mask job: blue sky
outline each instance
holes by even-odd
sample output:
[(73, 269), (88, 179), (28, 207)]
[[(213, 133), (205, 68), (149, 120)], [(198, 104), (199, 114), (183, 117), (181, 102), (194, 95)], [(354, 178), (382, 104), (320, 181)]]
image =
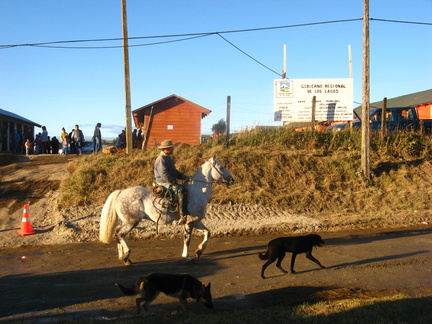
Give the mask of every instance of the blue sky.
[[(231, 95), (231, 132), (258, 125), (282, 125), (273, 121), (273, 80), (278, 79), (283, 68), (283, 45), (287, 45), (287, 77), (292, 79), (349, 78), (348, 45), (352, 47), (355, 107), (361, 104), (362, 70), (362, 20), (337, 23), (221, 34), (226, 40), (216, 34), (184, 41), (131, 47), (129, 52), (130, 62), (132, 111), (174, 93), (212, 111), (202, 122), (202, 134), (210, 134), (212, 125), (225, 118), (227, 97)], [(46, 126), (51, 136), (59, 135), (62, 127), (71, 130), (75, 124), (79, 124), (87, 140), (91, 138), (96, 123), (102, 122), (102, 138), (114, 138), (126, 125), (122, 41), (116, 41), (56, 44), (60, 46), (121, 46), (117, 48), (94, 49), (58, 48), (27, 46), (0, 47), (0, 108), (13, 112)], [(362, 18), (363, 14), (363, 0), (285, 0), (281, 1), (241, 0), (167, 0), (163, 1), (127, 0), (129, 37), (157, 36), (230, 31)], [(0, 0), (0, 45), (28, 44), (59, 41), (122, 38), (121, 0)], [(374, 20), (370, 22), (371, 70), (371, 102), (425, 90), (432, 88), (432, 25), (384, 22)], [(432, 0), (370, 0), (370, 18), (432, 23)], [(180, 37), (131, 39), (130, 46), (179, 39)], [(227, 40), (264, 65), (259, 64), (231, 45)]]

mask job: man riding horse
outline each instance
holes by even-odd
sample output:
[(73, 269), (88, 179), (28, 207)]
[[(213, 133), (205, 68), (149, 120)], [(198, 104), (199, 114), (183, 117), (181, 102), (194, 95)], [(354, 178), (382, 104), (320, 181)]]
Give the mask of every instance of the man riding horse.
[(154, 175), (156, 184), (164, 187), (168, 190), (173, 189), (178, 195), (178, 199), (180, 218), (179, 224), (188, 224), (199, 219), (190, 215), (189, 214), (187, 206), (188, 202), (187, 197), (187, 192), (181, 185), (177, 183), (177, 179), (184, 180), (190, 180), (190, 177), (181, 172), (176, 169), (174, 162), (171, 156), (173, 153), (175, 144), (173, 144), (171, 140), (165, 140), (156, 148), (161, 149), (161, 153), (157, 158), (154, 164)]

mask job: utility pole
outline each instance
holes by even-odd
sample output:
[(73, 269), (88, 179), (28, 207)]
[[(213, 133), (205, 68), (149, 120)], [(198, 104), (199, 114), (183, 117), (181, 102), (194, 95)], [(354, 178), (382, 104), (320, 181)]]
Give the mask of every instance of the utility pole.
[(282, 74), (281, 75), (282, 79), (286, 79), (286, 44), (284, 44), (284, 67), (282, 71)]
[(124, 69), (125, 95), (125, 103), (126, 125), (126, 153), (130, 155), (133, 151), (132, 134), (131, 109), (130, 81), (129, 59), (128, 42), (127, 16), (126, 0), (121, 0), (122, 10), (123, 43)]
[(230, 117), (231, 101), (231, 97), (229, 96), (227, 96), (227, 106), (226, 123), (226, 140), (229, 141), (230, 133)]
[(369, 0), (364, 0), (363, 30), (363, 60), (362, 93), (362, 135), (361, 158), (361, 166), (364, 177), (368, 180), (370, 179), (370, 125), (369, 121), (370, 109), (370, 60), (369, 53), (370, 55), (369, 40)]

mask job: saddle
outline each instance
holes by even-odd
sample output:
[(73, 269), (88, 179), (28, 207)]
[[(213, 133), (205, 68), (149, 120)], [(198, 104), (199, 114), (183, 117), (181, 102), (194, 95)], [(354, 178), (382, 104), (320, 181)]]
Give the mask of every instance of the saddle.
[(178, 191), (176, 186), (169, 186), (169, 188), (163, 187), (165, 186), (155, 184), (152, 189), (153, 197), (156, 198), (164, 200), (168, 205), (173, 207), (177, 209), (179, 201), (179, 196)]
[(174, 212), (179, 211), (180, 216), (179, 225), (187, 224), (187, 225), (200, 219), (198, 217), (194, 217), (188, 214), (185, 214), (185, 211), (179, 209), (183, 208), (182, 204), (184, 204), (184, 196), (182, 199), (183, 202), (180, 201), (180, 197), (178, 187), (170, 185), (168, 188), (161, 185), (153, 184), (153, 188), (152, 191), (154, 199), (159, 199), (162, 201), (161, 205), (169, 211)]

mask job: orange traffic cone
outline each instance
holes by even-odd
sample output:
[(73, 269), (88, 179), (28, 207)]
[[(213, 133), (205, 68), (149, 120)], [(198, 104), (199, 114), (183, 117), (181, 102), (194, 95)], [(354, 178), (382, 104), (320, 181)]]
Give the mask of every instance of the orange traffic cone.
[(23, 215), (22, 220), (21, 228), (18, 232), (18, 234), (23, 236), (28, 235), (30, 235), (36, 233), (32, 228), (28, 211), (28, 205), (24, 205)]

